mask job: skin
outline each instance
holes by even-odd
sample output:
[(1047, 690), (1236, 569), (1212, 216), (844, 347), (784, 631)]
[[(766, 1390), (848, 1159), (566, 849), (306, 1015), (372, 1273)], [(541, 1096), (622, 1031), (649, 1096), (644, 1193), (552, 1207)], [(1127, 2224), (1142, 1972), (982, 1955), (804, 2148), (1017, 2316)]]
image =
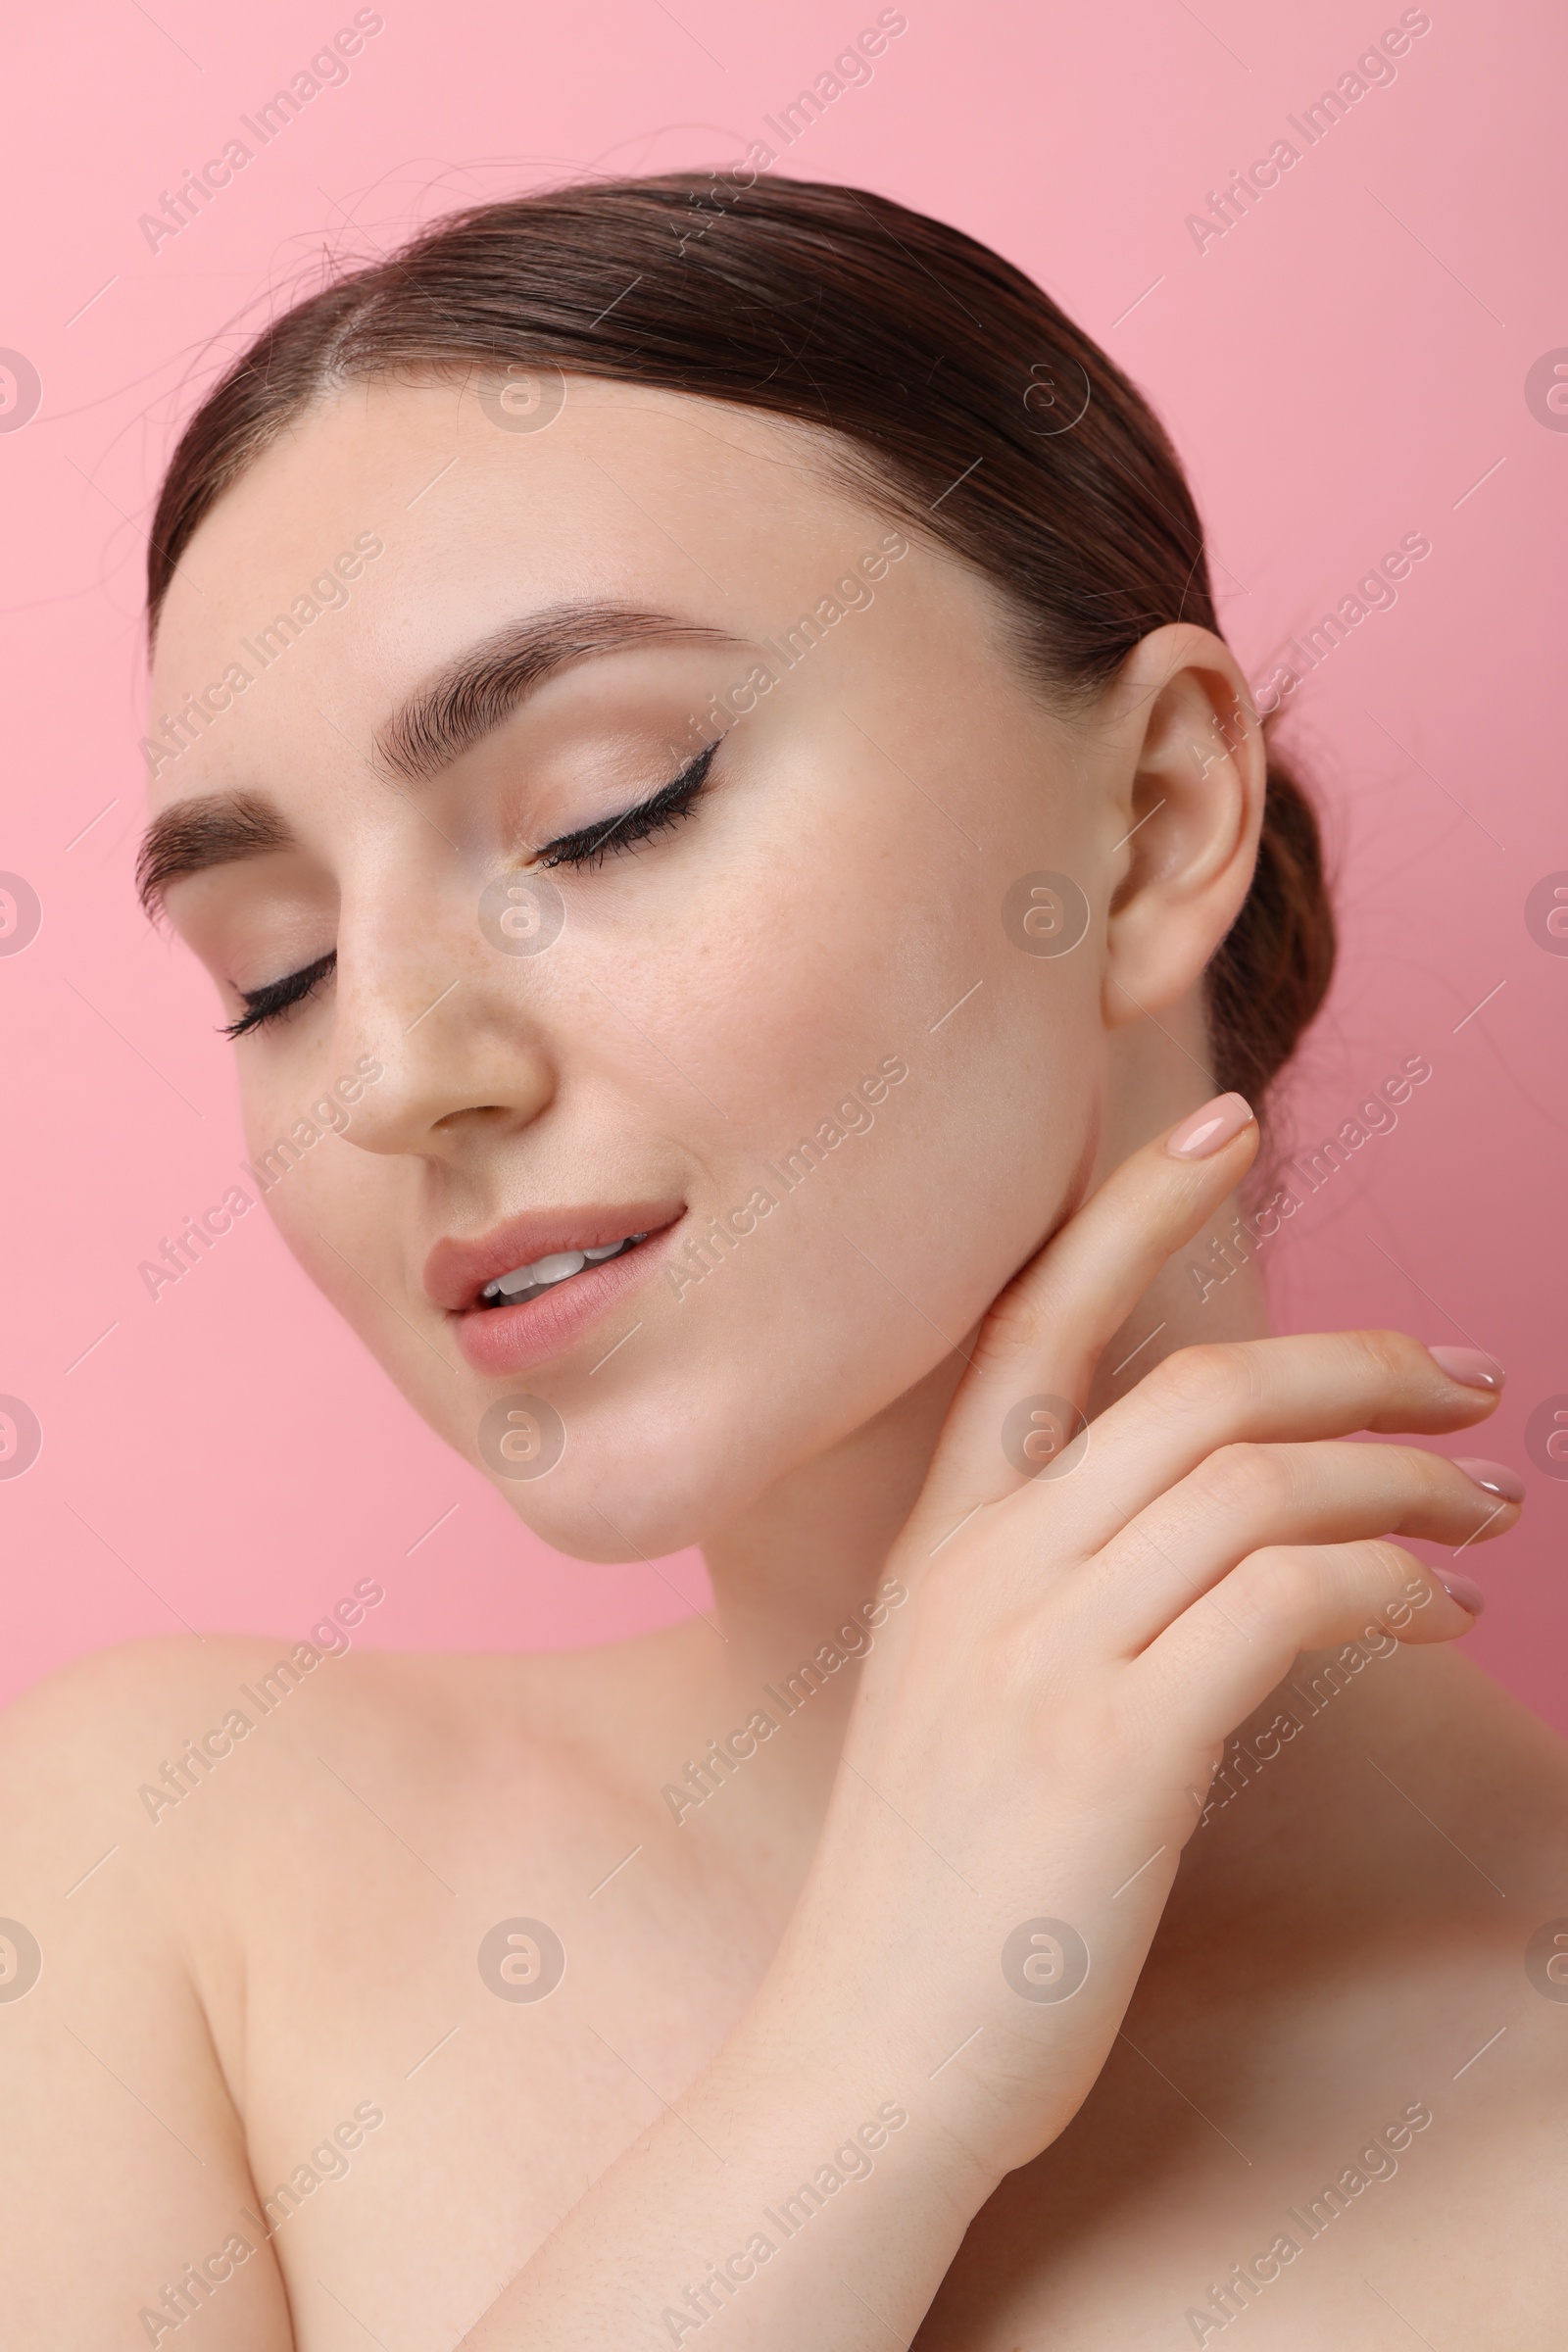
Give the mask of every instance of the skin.
[[(338, 1656), (154, 1824), (135, 1792), (280, 1654), (274, 1642), (150, 1642), (83, 1661), (20, 1702), (0, 1731), (4, 1908), (38, 1935), (45, 1974), (1, 2019), (3, 2291), (18, 2341), (172, 2341), (163, 2291), (240, 2230), (254, 2247), (196, 2324), (232, 2348), (685, 2342), (661, 2315), (881, 2108), (907, 2119), (708, 2327), (746, 2348), (1215, 2342), (1186, 2315), (1412, 2104), (1430, 2118), (1245, 2309), (1253, 2345), (1555, 2340), (1563, 2015), (1520, 1964), (1526, 1936), (1563, 1910), (1564, 1751), (1445, 1645), (1471, 1625), (1440, 1575), (1518, 1517), (1434, 1451), (1348, 1437), (1466, 1430), (1495, 1406), (1396, 1333), (1270, 1340), (1250, 1269), (1200, 1305), (1182, 1266), (1227, 1227), (1257, 1130), (1185, 1162), (1159, 1141), (1212, 1095), (1200, 977), (1249, 887), (1262, 759), (1235, 662), (1204, 631), (1158, 629), (1094, 708), (1067, 713), (1023, 682), (997, 592), (918, 540), (724, 740), (694, 816), (593, 870), (553, 869), (565, 927), (537, 956), (496, 953), (475, 912), (491, 876), (654, 791), (717, 729), (688, 723), (755, 659), (710, 638), (645, 644), (561, 670), (441, 773), (414, 782), (376, 751), (395, 707), (500, 623), (576, 599), (648, 607), (745, 640), (778, 637), (890, 527), (834, 484), (831, 448), (801, 431), (697, 401), (577, 381), (547, 431), (514, 434), (454, 385), (350, 388), (267, 453), (213, 509), (185, 553), (159, 630), (152, 708), (172, 709), (363, 531), (385, 543), (361, 579), (153, 785), (157, 808), (235, 790), (267, 797), (294, 843), (172, 884), (167, 908), (236, 1017), (250, 992), (336, 949), (336, 978), (235, 1051), (253, 1158), (356, 1063), (379, 1065), (345, 1128), (268, 1196), (287, 1244), (423, 1414), (552, 1544), (589, 1561), (705, 1546), (713, 1615), (580, 1657)], [(658, 1203), (701, 1231), (889, 1058), (908, 1073), (702, 1282), (669, 1280), (675, 1242), (595, 1324), (524, 1374), (477, 1370), (424, 1282), (431, 1251), (538, 1209)], [(861, 1607), (859, 1650), (699, 1806), (662, 1793)], [(1198, 1820), (1228, 1733), (1258, 1734), (1368, 1624), (1391, 1628), (1233, 1801)], [(1078, 1926), (1095, 1961), (1069, 2004), (1021, 1999), (998, 1961), (1009, 1933), (1042, 1914)], [(1025, 1481), (998, 1442), (1009, 1406), (1049, 1393), (1095, 1414), (1088, 1452), (1065, 1476)], [(1022, 955), (1000, 913), (1017, 877), (1070, 874), (1094, 912), (1072, 954)], [(539, 2003), (498, 1998), (474, 1955), (496, 1925), (522, 1917), (560, 1935), (567, 1974)], [(548, 1477), (497, 1477), (479, 1426), (519, 1386), (559, 1413), (567, 1443)], [(250, 2212), (315, 2151), (320, 2180), (263, 2243)]]

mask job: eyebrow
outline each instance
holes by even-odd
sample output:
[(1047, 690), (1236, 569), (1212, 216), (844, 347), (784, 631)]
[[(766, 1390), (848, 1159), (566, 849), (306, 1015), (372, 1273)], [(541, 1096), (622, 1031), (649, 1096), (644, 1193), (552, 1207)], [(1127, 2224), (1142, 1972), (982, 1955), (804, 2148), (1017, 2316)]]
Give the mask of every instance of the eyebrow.
[(412, 781), (427, 781), (474, 746), (552, 674), (575, 662), (655, 640), (740, 646), (745, 642), (725, 631), (681, 619), (669, 613), (607, 604), (575, 603), (548, 608), (522, 621), (508, 624), (453, 660), (414, 693), (376, 735), (375, 753), (394, 773)]
[[(657, 611), (604, 603), (562, 603), (501, 627), (446, 663), (413, 692), (374, 735), (374, 756), (393, 775), (412, 781), (428, 781), (480, 742), (548, 678), (573, 663), (654, 642), (747, 646), (732, 633)], [(174, 804), (152, 820), (138, 856), (136, 877), (139, 900), (150, 917), (160, 911), (164, 893), (173, 881), (216, 866), (292, 847), (294, 838), (279, 812), (259, 794), (221, 792)]]
[(154, 919), (162, 909), (163, 893), (170, 883), (184, 875), (289, 847), (293, 838), (279, 813), (265, 799), (249, 794), (208, 796), (177, 804), (160, 813), (148, 829), (138, 855), (135, 877), (138, 898), (145, 913)]

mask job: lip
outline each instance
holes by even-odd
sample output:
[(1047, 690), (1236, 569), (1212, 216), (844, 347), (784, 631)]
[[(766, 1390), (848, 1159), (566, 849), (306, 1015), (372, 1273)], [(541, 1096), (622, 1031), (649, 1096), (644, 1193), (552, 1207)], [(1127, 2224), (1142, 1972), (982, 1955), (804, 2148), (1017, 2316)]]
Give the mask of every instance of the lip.
[[(562, 1353), (653, 1272), (685, 1216), (685, 1202), (669, 1200), (539, 1213), (517, 1217), (477, 1243), (438, 1242), (426, 1261), (424, 1285), (428, 1297), (450, 1314), (462, 1353), (475, 1373), (503, 1378), (544, 1363)], [(634, 1250), (590, 1267), (526, 1301), (492, 1307), (479, 1305), (480, 1292), (498, 1275), (556, 1251), (601, 1247), (638, 1231), (649, 1237)]]
[(648, 1278), (667, 1253), (666, 1235), (658, 1235), (622, 1256), (583, 1270), (526, 1302), (491, 1308), (473, 1307), (454, 1317), (458, 1345), (473, 1371), (491, 1378), (513, 1376), (557, 1358)]
[[(475, 1308), (484, 1286), (506, 1273), (549, 1255), (602, 1247), (640, 1232), (652, 1242), (685, 1214), (683, 1200), (668, 1200), (525, 1212), (471, 1243), (446, 1238), (434, 1245), (423, 1266), (423, 1287), (432, 1303), (458, 1315)], [(510, 1313), (510, 1308), (482, 1309), (486, 1315)], [(588, 1279), (586, 1268), (573, 1282)]]

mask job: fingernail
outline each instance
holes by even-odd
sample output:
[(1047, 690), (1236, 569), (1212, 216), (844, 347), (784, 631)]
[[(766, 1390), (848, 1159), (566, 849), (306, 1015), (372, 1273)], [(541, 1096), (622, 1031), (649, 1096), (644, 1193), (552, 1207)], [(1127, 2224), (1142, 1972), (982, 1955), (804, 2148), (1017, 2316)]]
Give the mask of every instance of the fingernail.
[(1486, 1603), (1484, 1592), (1471, 1580), (1455, 1571), (1441, 1578), (1446, 1590), (1460, 1606), (1478, 1618), (1483, 1613)]
[(1198, 1159), (1211, 1155), (1252, 1121), (1254, 1112), (1242, 1095), (1233, 1092), (1216, 1097), (1174, 1131), (1167, 1140), (1165, 1148), (1168, 1154), (1181, 1159)]
[(1481, 1350), (1429, 1344), (1428, 1352), (1447, 1375), (1460, 1384), (1499, 1393), (1506, 1376), (1503, 1368), (1494, 1357)]
[(1526, 1487), (1521, 1478), (1508, 1466), (1477, 1457), (1454, 1457), (1454, 1465), (1482, 1489), (1505, 1501), (1522, 1502), (1526, 1495)]

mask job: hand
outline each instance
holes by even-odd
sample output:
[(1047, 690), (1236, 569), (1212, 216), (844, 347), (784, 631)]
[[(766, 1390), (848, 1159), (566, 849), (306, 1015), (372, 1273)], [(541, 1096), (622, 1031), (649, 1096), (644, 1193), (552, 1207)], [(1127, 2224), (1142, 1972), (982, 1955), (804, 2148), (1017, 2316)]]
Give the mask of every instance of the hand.
[(573, 2209), (465, 2343), (486, 2349), (663, 2342), (723, 2311), (724, 2341), (747, 2352), (793, 2352), (802, 2342), (855, 2352), (913, 2335), (969, 2225), (1001, 2179), (1060, 2133), (1104, 2065), (1225, 1737), (1284, 1677), (1297, 1654), (1383, 1625), (1405, 1641), (1450, 1640), (1474, 1619), (1392, 1536), (1458, 1543), (1516, 1518), (1450, 1462), (1412, 1448), (1338, 1443), (1352, 1431), (1453, 1430), (1492, 1410), (1496, 1392), (1462, 1385), (1424, 1348), (1397, 1333), (1341, 1334), (1187, 1348), (1164, 1360), (1032, 1477), (1032, 1460), (1003, 1438), (1045, 1396), (1081, 1414), (1098, 1355), (1161, 1267), (1234, 1189), (1257, 1146), (1247, 1106), (1229, 1098), (1129, 1159), (1008, 1287), (986, 1319), (920, 1498), (886, 1567), (906, 1591), (865, 1662), (832, 1800), (808, 1882), (757, 1997), (707, 2070)]
[[(1338, 1442), (1357, 1431), (1452, 1431), (1491, 1412), (1498, 1393), (1456, 1381), (1423, 1345), (1397, 1332), (1350, 1332), (1186, 1348), (1161, 1361), (1086, 1428), (1081, 1417), (1098, 1356), (1160, 1268), (1234, 1189), (1256, 1152), (1257, 1130), (1240, 1098), (1226, 1097), (1129, 1158), (1005, 1290), (987, 1317), (917, 1505), (887, 1565), (909, 1591), (868, 1658), (817, 1860), (774, 1970), (775, 2014), (806, 2021), (816, 2048), (873, 2018), (881, 2062), (906, 2105), (935, 2111), (985, 2175), (999, 2178), (1050, 2144), (1087, 2094), (1112, 2044), (1226, 1738), (1288, 1674), (1297, 1656), (1382, 1628), (1407, 1643), (1449, 1640), (1469, 1630), (1474, 1616), (1396, 1537), (1414, 1536), (1453, 1546), (1507, 1531), (1519, 1514), (1444, 1457), (1415, 1447)], [(1014, 1434), (1043, 1397), (1038, 1431), (1068, 1437), (1036, 1476)], [(1208, 1121), (1206, 1153), (1189, 1140)]]

